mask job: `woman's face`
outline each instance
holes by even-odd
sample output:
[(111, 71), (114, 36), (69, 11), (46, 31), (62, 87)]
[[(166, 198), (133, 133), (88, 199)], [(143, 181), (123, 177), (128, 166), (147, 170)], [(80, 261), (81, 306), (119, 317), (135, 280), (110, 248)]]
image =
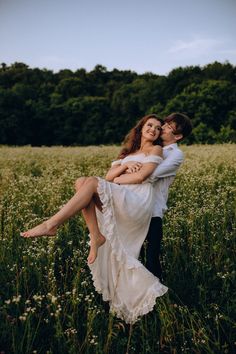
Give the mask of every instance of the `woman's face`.
[(146, 138), (147, 140), (154, 141), (160, 136), (162, 128), (161, 122), (154, 118), (149, 118), (142, 128), (142, 138)]

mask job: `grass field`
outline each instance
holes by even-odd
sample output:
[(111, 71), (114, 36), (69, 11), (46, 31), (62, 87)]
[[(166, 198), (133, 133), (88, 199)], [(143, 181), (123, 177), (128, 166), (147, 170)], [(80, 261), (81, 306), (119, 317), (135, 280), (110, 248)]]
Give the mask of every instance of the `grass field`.
[(171, 353), (175, 354), (184, 353), (233, 353), (236, 347), (236, 314), (235, 225), (236, 145), (222, 145), (183, 146), (185, 160), (169, 193), (169, 209), (164, 218), (164, 240), (162, 254), (165, 283), (169, 288), (168, 294), (158, 299), (154, 311), (143, 317), (132, 326), (128, 326), (110, 313), (98, 294), (94, 290), (86, 263), (88, 244), (87, 230), (81, 215), (74, 218), (61, 227), (56, 238), (20, 239), (19, 232), (47, 218), (61, 207), (73, 193), (74, 182), (79, 176), (90, 175), (104, 176), (106, 170), (119, 151), (119, 147), (30, 148), (0, 148), (0, 353), (46, 353), (50, 354), (99, 353)]

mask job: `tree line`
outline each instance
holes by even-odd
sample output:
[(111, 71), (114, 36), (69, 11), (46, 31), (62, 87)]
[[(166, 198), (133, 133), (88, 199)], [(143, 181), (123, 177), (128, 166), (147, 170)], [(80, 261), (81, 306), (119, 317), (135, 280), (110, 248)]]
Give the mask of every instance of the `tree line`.
[(155, 113), (161, 117), (177, 111), (186, 113), (191, 119), (193, 123), (193, 134), (188, 138), (187, 143), (195, 143), (236, 142), (236, 67), (228, 62), (223, 63), (215, 62), (202, 67), (198, 66), (179, 67), (173, 70), (166, 76), (150, 73), (138, 74), (132, 71), (115, 69), (108, 71), (106, 67), (99, 65), (89, 72), (82, 68), (75, 71), (65, 69), (55, 73), (48, 69), (30, 68), (27, 64), (17, 62), (9, 66), (2, 62), (0, 68), (0, 144), (41, 146), (64, 145), (116, 144), (121, 142), (128, 131), (140, 117), (148, 113)]

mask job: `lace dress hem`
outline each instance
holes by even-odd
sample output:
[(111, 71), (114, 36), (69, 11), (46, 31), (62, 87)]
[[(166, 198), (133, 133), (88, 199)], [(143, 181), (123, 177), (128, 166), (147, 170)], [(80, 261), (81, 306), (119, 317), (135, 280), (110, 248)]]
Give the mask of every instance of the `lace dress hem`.
[[(104, 226), (106, 233), (106, 242), (109, 242), (111, 247), (111, 253), (117, 260), (121, 264), (125, 265), (127, 269), (145, 268), (142, 263), (128, 253), (122, 244), (116, 232), (116, 227), (113, 209), (113, 204), (111, 194), (110, 183), (97, 176), (98, 186), (97, 190), (102, 204), (102, 210)], [(140, 305), (136, 307), (135, 311), (130, 311), (125, 304), (114, 303), (112, 296), (107, 289), (103, 287), (99, 279), (94, 275), (92, 270), (96, 263), (96, 259), (93, 264), (89, 265), (92, 273), (92, 277), (95, 288), (98, 293), (102, 294), (103, 300), (110, 302), (110, 311), (115, 313), (117, 317), (122, 319), (127, 323), (133, 323), (137, 321), (139, 317), (146, 314), (152, 310), (155, 304), (156, 298), (165, 294), (168, 290), (168, 288), (159, 282), (159, 279), (153, 276), (156, 280), (149, 289), (142, 302), (140, 300)]]

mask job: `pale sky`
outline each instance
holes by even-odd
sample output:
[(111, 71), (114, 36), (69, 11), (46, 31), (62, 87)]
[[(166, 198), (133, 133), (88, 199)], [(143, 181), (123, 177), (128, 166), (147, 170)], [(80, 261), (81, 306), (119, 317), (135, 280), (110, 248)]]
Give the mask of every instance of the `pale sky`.
[(76, 70), (84, 67), (89, 72), (98, 64), (105, 66), (109, 70), (116, 68), (120, 70), (130, 70), (140, 73), (151, 72), (158, 74), (166, 75), (173, 69), (180, 66), (203, 65), (216, 61), (223, 62), (227, 61), (236, 66), (236, 0), (0, 0), (0, 63), (4, 62), (9, 65), (15, 62), (23, 62), (31, 67), (45, 68), (57, 71), (61, 69), (66, 69)]

